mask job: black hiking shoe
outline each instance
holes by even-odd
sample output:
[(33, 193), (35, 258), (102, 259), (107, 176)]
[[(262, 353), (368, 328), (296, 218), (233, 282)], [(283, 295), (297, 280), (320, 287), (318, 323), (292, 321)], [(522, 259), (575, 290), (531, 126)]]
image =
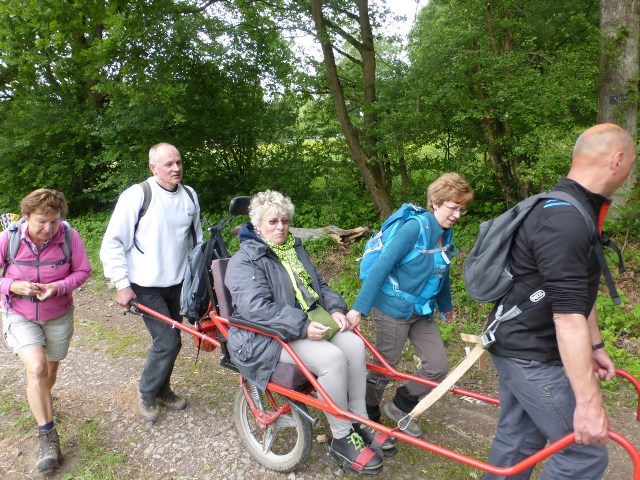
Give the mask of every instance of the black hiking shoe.
[(138, 390), (137, 399), (137, 408), (138, 412), (142, 419), (151, 422), (155, 422), (159, 415), (159, 409), (157, 404), (156, 399), (150, 396), (142, 395)]
[(355, 432), (361, 436), (364, 442), (372, 448), (375, 452), (384, 457), (390, 457), (394, 455), (398, 452), (397, 445), (397, 440), (393, 437), (381, 432), (379, 432), (372, 428), (359, 423), (352, 423)]
[(361, 436), (352, 430), (347, 436), (337, 439), (333, 438), (326, 446), (330, 454), (340, 461), (343, 466), (357, 473), (372, 475), (378, 474), (382, 471), (383, 461), (382, 457), (366, 445)]
[(178, 411), (185, 409), (187, 406), (187, 401), (183, 398), (178, 396), (171, 390), (169, 390), (168, 393), (162, 394), (156, 397), (155, 399), (158, 404), (164, 406), (168, 409)]
[(39, 455), (36, 465), (36, 469), (40, 472), (46, 471), (58, 467), (62, 459), (59, 443), (59, 438), (55, 426), (49, 430), (42, 432), (38, 432), (39, 450)]

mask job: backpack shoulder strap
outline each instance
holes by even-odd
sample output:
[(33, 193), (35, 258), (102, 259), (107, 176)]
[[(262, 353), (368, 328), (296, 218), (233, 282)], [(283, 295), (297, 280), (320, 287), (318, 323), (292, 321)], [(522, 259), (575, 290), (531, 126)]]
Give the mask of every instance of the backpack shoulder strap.
[(141, 218), (145, 215), (151, 201), (152, 195), (152, 191), (149, 182), (146, 180), (138, 184), (143, 190), (143, 202), (138, 214), (138, 217), (134, 226), (133, 237), (133, 245), (142, 253), (144, 253), (140, 248), (137, 243), (136, 234)]
[(72, 244), (71, 225), (66, 221), (62, 221), (62, 225), (64, 229), (65, 236), (64, 241), (61, 246), (62, 249), (65, 256), (65, 262), (70, 264), (72, 255)]
[(16, 256), (19, 246), (20, 240), (20, 227), (24, 221), (24, 216), (17, 221), (12, 223), (7, 227), (8, 237), (7, 250), (5, 254), (5, 258), (2, 275), (4, 277), (9, 266), (14, 260)]
[[(195, 230), (194, 221), (195, 223), (195, 215), (190, 226), (190, 231), (193, 243), (193, 247), (194, 249), (197, 244), (197, 236)], [(193, 193), (190, 187), (184, 186), (183, 187), (185, 191), (186, 191), (195, 207), (195, 201)]]
[(183, 185), (184, 190), (186, 191), (190, 198), (192, 202), (195, 206), (195, 200), (193, 194), (193, 193), (190, 187), (186, 186)]
[(419, 225), (419, 233), (412, 250), (404, 257), (400, 260), (399, 264), (404, 264), (409, 262), (418, 256), (422, 253), (429, 253), (424, 249), (426, 249), (428, 242), (427, 234), (428, 222), (423, 213), (419, 213), (399, 220), (393, 227), (398, 229), (406, 223), (412, 220), (416, 220)]
[(142, 187), (143, 193), (143, 203), (140, 209), (138, 216), (138, 220), (135, 227), (137, 229), (138, 224), (141, 218), (145, 215), (151, 201), (152, 197), (152, 191), (149, 182), (146, 180), (138, 184)]

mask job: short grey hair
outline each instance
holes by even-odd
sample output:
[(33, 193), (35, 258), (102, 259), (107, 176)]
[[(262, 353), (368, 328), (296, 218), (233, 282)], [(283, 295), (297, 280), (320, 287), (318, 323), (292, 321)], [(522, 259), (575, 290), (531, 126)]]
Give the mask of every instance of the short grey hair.
[(249, 207), (249, 214), (251, 222), (255, 227), (260, 224), (265, 214), (271, 210), (278, 214), (286, 214), (291, 220), (294, 215), (295, 208), (290, 198), (285, 196), (280, 192), (269, 190), (257, 193), (252, 198)]
[(149, 164), (156, 165), (160, 149), (166, 148), (173, 149), (178, 155), (181, 158), (180, 154), (177, 148), (173, 145), (165, 142), (161, 142), (152, 146), (149, 151)]

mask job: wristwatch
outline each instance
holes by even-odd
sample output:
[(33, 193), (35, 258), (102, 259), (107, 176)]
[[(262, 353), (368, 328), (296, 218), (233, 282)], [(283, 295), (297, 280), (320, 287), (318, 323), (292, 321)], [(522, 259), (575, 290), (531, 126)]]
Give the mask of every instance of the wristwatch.
[(603, 339), (600, 343), (593, 345), (592, 346), (592, 350), (596, 350), (604, 348), (605, 344)]

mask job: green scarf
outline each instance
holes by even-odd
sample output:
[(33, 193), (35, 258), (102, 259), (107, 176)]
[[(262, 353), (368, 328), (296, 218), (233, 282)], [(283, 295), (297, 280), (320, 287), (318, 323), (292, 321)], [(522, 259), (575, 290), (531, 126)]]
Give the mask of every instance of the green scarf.
[[(294, 248), (295, 238), (290, 232), (284, 244), (280, 245), (275, 244), (263, 238), (265, 242), (274, 252), (283, 265), (289, 270), (290, 269), (296, 277), (306, 289), (310, 295), (317, 299), (319, 296), (312, 286), (312, 280), (298, 256)], [(294, 284), (294, 290), (298, 290)]]

